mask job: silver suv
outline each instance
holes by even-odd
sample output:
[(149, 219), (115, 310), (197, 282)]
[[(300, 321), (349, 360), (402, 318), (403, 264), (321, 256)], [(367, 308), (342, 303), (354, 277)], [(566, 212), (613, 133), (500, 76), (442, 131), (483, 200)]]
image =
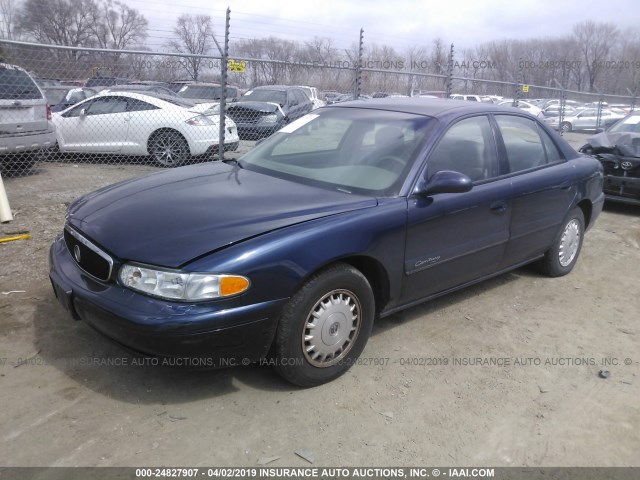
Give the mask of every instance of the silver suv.
[[(9, 168), (27, 168), (31, 166), (35, 157), (31, 154), (54, 146), (56, 142), (55, 126), (51, 121), (51, 112), (43, 93), (27, 71), (15, 65), (0, 63), (0, 169), (5, 170)], [(28, 155), (19, 155), (26, 152)]]

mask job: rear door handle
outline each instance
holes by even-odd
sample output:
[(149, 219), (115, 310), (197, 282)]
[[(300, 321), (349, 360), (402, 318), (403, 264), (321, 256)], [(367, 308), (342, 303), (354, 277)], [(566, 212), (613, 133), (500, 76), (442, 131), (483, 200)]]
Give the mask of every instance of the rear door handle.
[(501, 214), (507, 211), (507, 203), (503, 201), (499, 201), (491, 204), (490, 209), (492, 213)]

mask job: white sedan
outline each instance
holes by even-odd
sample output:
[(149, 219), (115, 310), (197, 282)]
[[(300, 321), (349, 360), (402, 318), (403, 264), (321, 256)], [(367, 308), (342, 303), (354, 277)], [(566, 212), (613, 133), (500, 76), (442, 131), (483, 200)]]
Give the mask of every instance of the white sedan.
[[(517, 108), (524, 110), (533, 115), (541, 119), (544, 117), (542, 109), (530, 103), (523, 100), (518, 100)], [(513, 106), (513, 100), (506, 101), (502, 101), (497, 105), (506, 106)]]
[[(157, 164), (166, 167), (179, 166), (191, 156), (207, 154), (217, 151), (219, 140), (219, 114), (207, 109), (208, 105), (195, 105), (182, 99), (156, 94), (106, 91), (51, 116), (57, 128), (57, 141), (60, 152), (91, 153), (151, 156)], [(237, 150), (239, 139), (235, 123), (231, 119), (225, 118), (225, 150)]]

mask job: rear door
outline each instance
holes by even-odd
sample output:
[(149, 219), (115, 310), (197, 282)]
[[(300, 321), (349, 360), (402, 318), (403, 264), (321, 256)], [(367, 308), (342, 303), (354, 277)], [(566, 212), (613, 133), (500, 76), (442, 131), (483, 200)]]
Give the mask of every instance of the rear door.
[(504, 266), (509, 266), (525, 262), (543, 253), (548, 249), (572, 203), (576, 193), (576, 187), (572, 179), (576, 176), (573, 167), (564, 158), (550, 135), (533, 119), (511, 115), (494, 115), (499, 132), (498, 143), (506, 161), (512, 185), (513, 195), (510, 201), (512, 207), (509, 245), (505, 254)]

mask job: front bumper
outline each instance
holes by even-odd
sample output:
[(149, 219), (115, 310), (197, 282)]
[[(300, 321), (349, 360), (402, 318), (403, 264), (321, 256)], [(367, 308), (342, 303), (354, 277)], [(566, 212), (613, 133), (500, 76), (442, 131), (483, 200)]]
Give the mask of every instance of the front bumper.
[(61, 236), (55, 240), (50, 250), (50, 278), (56, 297), (74, 319), (83, 321), (102, 334), (129, 350), (146, 355), (166, 357), (180, 357), (181, 364), (204, 365), (211, 367), (246, 364), (266, 357), (274, 337), (278, 316), (287, 299), (283, 299), (249, 305), (229, 306), (228, 301), (197, 303), (171, 302), (143, 295), (112, 282), (102, 282), (93, 278), (79, 268), (69, 253)]

